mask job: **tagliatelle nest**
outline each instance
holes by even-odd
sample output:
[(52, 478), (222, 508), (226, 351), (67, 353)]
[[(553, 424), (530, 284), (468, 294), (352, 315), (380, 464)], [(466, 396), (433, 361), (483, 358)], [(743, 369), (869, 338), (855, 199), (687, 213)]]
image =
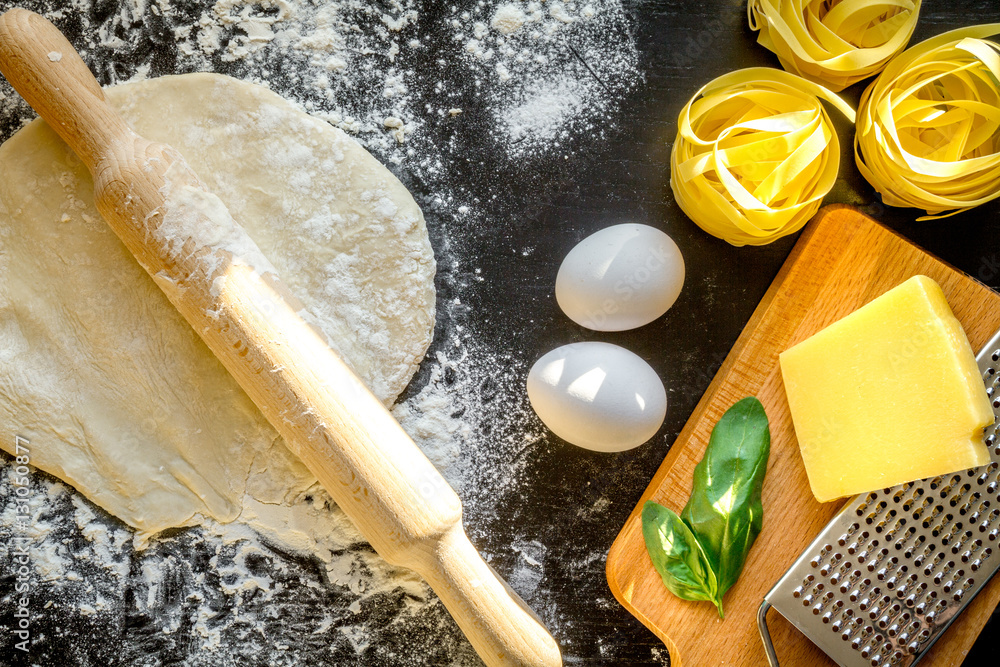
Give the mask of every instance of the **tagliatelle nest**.
[(854, 110), (830, 90), (784, 71), (768, 68), (750, 68), (723, 75), (703, 87), (681, 111), (678, 120), (678, 132), (671, 154), (671, 186), (676, 200), (685, 213), (705, 231), (736, 246), (765, 244), (797, 231), (813, 216), (837, 178), (840, 154), (838, 135), (819, 98), (829, 101), (853, 123)]
[(748, 0), (748, 18), (751, 29), (759, 30), (758, 43), (776, 54), (785, 69), (837, 91), (877, 73), (884, 68), (891, 58), (903, 50), (913, 33), (918, 17), (921, 0)]
[(859, 170), (881, 195), (886, 205), (924, 209), (928, 215), (917, 219), (924, 220), (952, 215), (1000, 197), (1000, 46), (980, 38), (1000, 34), (1000, 23), (952, 31), (918, 44), (894, 59), (862, 95), (856, 128), (855, 155)]

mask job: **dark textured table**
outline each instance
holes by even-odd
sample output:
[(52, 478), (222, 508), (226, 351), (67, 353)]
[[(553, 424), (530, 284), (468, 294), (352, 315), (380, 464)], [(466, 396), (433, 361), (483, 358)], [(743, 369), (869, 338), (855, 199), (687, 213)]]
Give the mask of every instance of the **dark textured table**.
[[(492, 201), (488, 228), (478, 228), (459, 238), (447, 237), (455, 257), (474, 258), (482, 280), (460, 280), (444, 266), (438, 281), (440, 303), (459, 297), (467, 309), (468, 324), (499, 350), (510, 350), (510, 365), (523, 373), (537, 357), (554, 347), (575, 341), (600, 340), (623, 345), (646, 359), (665, 381), (670, 403), (666, 422), (653, 441), (635, 450), (613, 455), (586, 452), (549, 437), (518, 454), (525, 482), (515, 492), (499, 493), (487, 509), (469, 513), (466, 520), (472, 539), (502, 575), (510, 576), (520, 555), (509, 547), (514, 539), (531, 539), (545, 546), (544, 575), (531, 591), (521, 591), (552, 627), (570, 665), (663, 665), (668, 660), (660, 642), (614, 601), (608, 589), (601, 558), (585, 564), (586, 555), (608, 547), (792, 247), (795, 236), (758, 248), (734, 248), (705, 234), (680, 212), (669, 189), (669, 150), (678, 111), (694, 91), (710, 79), (740, 66), (778, 66), (776, 57), (759, 46), (746, 23), (745, 3), (733, 0), (710, 0), (703, 2), (627, 2), (628, 26), (638, 48), (644, 81), (623, 96), (598, 140), (588, 133), (573, 133), (551, 157), (517, 164), (494, 157), (483, 140), (489, 120), (477, 114), (474, 101), (454, 101), (465, 108), (463, 124), (448, 130), (455, 167), (434, 174), (389, 164), (425, 209), (433, 243), (439, 249), (445, 238), (434, 194), (458, 184), (471, 200)], [(607, 225), (624, 221), (642, 222), (667, 230), (686, 257), (687, 281), (679, 300), (666, 317), (636, 331), (608, 334), (592, 332), (576, 326), (560, 313), (553, 296), (554, 275), (565, 253), (583, 237)], [(885, 207), (854, 167), (851, 128), (838, 121), (843, 155), (840, 178), (826, 201), (853, 204), (941, 258), (996, 289), (1000, 289), (1000, 201), (941, 221), (915, 222), (916, 212)], [(53, 612), (41, 618), (30, 664), (48, 665), (184, 664), (191, 656), (185, 641), (144, 636), (144, 618), (124, 605), (118, 612), (85, 618)], [(998, 0), (926, 1), (913, 42), (971, 23), (1000, 22)], [(371, 613), (373, 648), (360, 654), (326, 653), (331, 665), (440, 664), (432, 646), (423, 646), (422, 659), (408, 652), (379, 653), (380, 642), (400, 649), (421, 643), (419, 636), (397, 637), (374, 608)], [(969, 667), (995, 663), (997, 621), (993, 621), (965, 663)], [(131, 55), (106, 50), (85, 56), (103, 81)], [(429, 1), (418, 18), (431, 49), (448, 47), (433, 40), (443, 8)], [(163, 51), (152, 74), (174, 72), (170, 40), (151, 40), (146, 48)], [(2, 626), (9, 622), (12, 578), (7, 567), (0, 577)], [(26, 660), (3, 639), (0, 665)], [(58, 23), (72, 38), (80, 23), (70, 11)], [(193, 545), (185, 554), (200, 568), (208, 561)], [(843, 94), (855, 106), (864, 84), (858, 84)], [(315, 604), (337, 605), (336, 596), (316, 593)], [(110, 12), (115, 0), (95, 3), (91, 12)], [(239, 67), (219, 61), (218, 70), (240, 75)], [(239, 658), (243, 665), (267, 664), (249, 655)], [(281, 91), (284, 72), (274, 72), (274, 88)], [(449, 344), (438, 335), (431, 353)], [(51, 8), (53, 3), (25, 2), (25, 6)], [(284, 639), (295, 643), (301, 640), (293, 630)], [(317, 664), (304, 652), (297, 662)], [(314, 640), (303, 635), (302, 651)], [(273, 554), (293, 564), (295, 557)]]

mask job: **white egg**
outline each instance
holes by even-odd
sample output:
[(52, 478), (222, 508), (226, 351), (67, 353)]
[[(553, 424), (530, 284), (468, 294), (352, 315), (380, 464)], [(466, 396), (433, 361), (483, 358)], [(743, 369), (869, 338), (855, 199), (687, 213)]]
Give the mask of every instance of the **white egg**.
[(608, 227), (585, 238), (568, 253), (558, 271), (555, 290), (557, 302), (567, 316), (581, 326), (600, 331), (623, 331), (648, 324), (663, 315), (675, 302), (682, 288), (685, 272), (683, 257), (674, 241), (662, 231), (647, 225), (629, 223)]
[(658, 431), (666, 415), (667, 399), (663, 385), (656, 373), (642, 358), (619, 346), (600, 342), (582, 342), (560, 347), (546, 354), (535, 363), (528, 375), (527, 390), (529, 401), (540, 419), (558, 436), (575, 445), (596, 451), (613, 452), (628, 450), (646, 442)]

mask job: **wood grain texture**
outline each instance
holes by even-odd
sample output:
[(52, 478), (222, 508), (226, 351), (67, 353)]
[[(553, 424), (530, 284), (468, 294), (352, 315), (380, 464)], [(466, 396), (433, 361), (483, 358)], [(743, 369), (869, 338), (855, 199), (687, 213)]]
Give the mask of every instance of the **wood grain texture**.
[(216, 210), (194, 206), (186, 209), (193, 218), (183, 230), (220, 227), (235, 244), (221, 246), (185, 231), (182, 250), (173, 249), (167, 219), (177, 191), (209, 198), (203, 184), (174, 149), (140, 138), (105, 100), (101, 89), (75, 51), (53, 25), (37, 14), (15, 8), (0, 16), (0, 70), (88, 166), (94, 177), (96, 203), (105, 220), (279, 433), (383, 558), (420, 573), (437, 593), (488, 666), (560, 666), (560, 649), (539, 620), (483, 560), (464, 534), (460, 499), (381, 403), (300, 314), (302, 307), (269, 267), (252, 267), (229, 250), (256, 247), (240, 226)]
[[(807, 227), (612, 546), (607, 559), (607, 578), (615, 598), (667, 644), (674, 667), (767, 664), (754, 616), (764, 596), (843, 503), (818, 503), (812, 496), (796, 442), (778, 364), (778, 354), (912, 276), (922, 273), (938, 281), (976, 351), (1000, 327), (1000, 296), (854, 210), (842, 205), (824, 208)], [(756, 395), (764, 405), (771, 424), (772, 450), (762, 496), (765, 510), (764, 528), (750, 554), (741, 578), (725, 597), (726, 619), (721, 621), (712, 605), (682, 601), (667, 592), (646, 553), (639, 514), (645, 500), (654, 500), (679, 512), (689, 495), (694, 467), (703, 455), (712, 427), (732, 403), (748, 395)], [(1000, 579), (988, 585), (927, 655), (924, 664), (940, 667), (959, 666), (1000, 597)], [(776, 612), (767, 618), (782, 667), (831, 665), (835, 664)]]

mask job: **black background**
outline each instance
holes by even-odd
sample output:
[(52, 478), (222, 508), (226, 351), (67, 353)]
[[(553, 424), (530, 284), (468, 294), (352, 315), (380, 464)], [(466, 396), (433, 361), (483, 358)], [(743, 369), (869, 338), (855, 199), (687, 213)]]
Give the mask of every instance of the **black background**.
[[(780, 66), (774, 56), (756, 44), (756, 35), (747, 28), (745, 3), (732, 0), (702, 2), (626, 2), (629, 30), (638, 47), (644, 82), (624, 95), (600, 138), (578, 134), (549, 158), (517, 164), (493, 155), (481, 138), (486, 114), (468, 102), (462, 124), (452, 129), (456, 163), (446, 176), (427, 176), (389, 165), (423, 205), (436, 248), (445, 240), (435, 225), (446, 214), (437, 212), (430, 197), (443, 186), (433, 179), (445, 177), (482, 202), (500, 193), (488, 227), (473, 230), (451, 249), (458, 255), (477, 258), (484, 280), (468, 283), (442, 272), (437, 285), (442, 302), (461, 295), (478, 336), (512, 352), (512, 364), (521, 369), (555, 346), (583, 340), (602, 340), (622, 345), (646, 359), (666, 382), (670, 404), (665, 424), (653, 441), (633, 451), (611, 455), (586, 452), (550, 437), (526, 453), (531, 502), (521, 493), (498, 497), (491, 511), (468, 515), (466, 521), (476, 546), (494, 556), (491, 563), (503, 576), (510, 573), (518, 556), (508, 547), (513, 535), (530, 535), (547, 547), (544, 582), (528, 599), (548, 622), (573, 665), (660, 665), (665, 653), (658, 640), (614, 601), (604, 578), (603, 561), (583, 569), (566, 565), (597, 549), (606, 551), (793, 245), (794, 236), (760, 248), (734, 248), (703, 233), (678, 210), (669, 189), (669, 152), (680, 107), (707, 80), (742, 66)], [(647, 223), (666, 230), (682, 248), (688, 272), (682, 296), (666, 317), (632, 332), (600, 334), (577, 327), (560, 313), (553, 296), (554, 276), (563, 257), (580, 239), (610, 224), (626, 221)], [(914, 222), (917, 212), (884, 207), (854, 166), (849, 125), (838, 122), (843, 156), (840, 179), (826, 201), (854, 204), (914, 242), (995, 289), (1000, 289), (1000, 201), (940, 221)], [(53, 614), (46, 644), (38, 647), (40, 664), (131, 664), (130, 632), (142, 621), (125, 615), (87, 627)], [(926, 1), (912, 44), (957, 26), (1000, 21), (998, 0)], [(987, 627), (965, 665), (996, 664), (996, 621)], [(133, 55), (99, 52), (86, 55), (103, 83)], [(145, 48), (162, 51), (153, 75), (175, 72), (169, 41), (150, 39)], [(445, 7), (428, 2), (419, 19), (431, 44)], [(143, 651), (161, 652), (156, 664), (182, 664), (185, 647), (145, 644)], [(416, 657), (394, 663), (376, 651), (356, 659), (346, 657), (337, 664), (420, 664)], [(576, 509), (590, 507), (604, 497), (611, 502), (597, 519), (578, 520)], [(79, 25), (71, 12), (59, 25), (72, 38)], [(856, 107), (863, 83), (843, 93)], [(90, 636), (70, 651), (67, 636)], [(218, 70), (240, 76), (238, 66), (219, 63)], [(272, 84), (280, 92), (284, 73), (276, 71)], [(529, 257), (520, 257), (518, 250), (527, 245), (537, 248)], [(108, 3), (95, 3), (94, 12), (108, 11)], [(10, 578), (0, 580), (0, 588), (11, 586)], [(387, 643), (410, 641), (386, 636)]]

